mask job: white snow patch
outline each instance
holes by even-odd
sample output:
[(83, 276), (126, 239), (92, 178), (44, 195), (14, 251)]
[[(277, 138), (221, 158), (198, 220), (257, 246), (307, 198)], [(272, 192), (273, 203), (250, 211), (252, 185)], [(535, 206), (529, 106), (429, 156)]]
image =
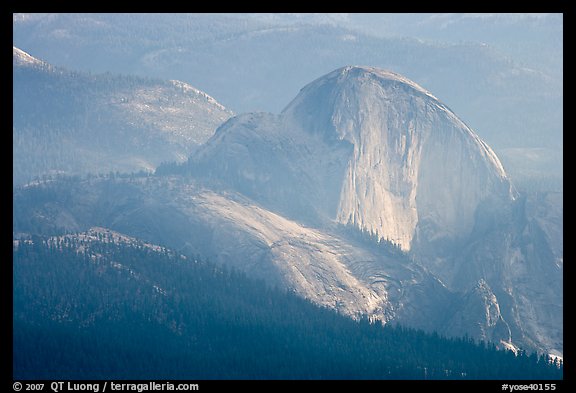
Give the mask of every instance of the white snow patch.
[(48, 66), (48, 64), (32, 56), (26, 52), (18, 48), (13, 46), (13, 64), (21, 66)]

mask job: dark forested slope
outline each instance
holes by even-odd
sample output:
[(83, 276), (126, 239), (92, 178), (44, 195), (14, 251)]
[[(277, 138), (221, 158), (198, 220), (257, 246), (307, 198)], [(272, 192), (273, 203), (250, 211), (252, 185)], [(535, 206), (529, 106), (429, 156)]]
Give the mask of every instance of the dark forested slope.
[(365, 320), (357, 322), (316, 306), (291, 294), (272, 289), (235, 271), (230, 271), (190, 256), (185, 257), (161, 247), (153, 246), (100, 228), (84, 234), (49, 238), (34, 238), (14, 241), (14, 379), (129, 379), (133, 378), (210, 379), (462, 379), (562, 379), (562, 369), (534, 355), (516, 355), (467, 339), (448, 339), (401, 327), (369, 323)]

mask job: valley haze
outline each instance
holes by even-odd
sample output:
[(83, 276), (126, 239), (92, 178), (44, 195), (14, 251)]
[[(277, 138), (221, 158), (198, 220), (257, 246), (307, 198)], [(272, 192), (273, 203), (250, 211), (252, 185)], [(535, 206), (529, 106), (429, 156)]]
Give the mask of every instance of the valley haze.
[[(108, 33), (97, 40), (112, 40), (121, 20), (132, 20), (129, 15), (83, 14), (15, 14), (13, 60), (13, 247), (15, 255), (15, 324), (39, 341), (48, 330), (73, 335), (75, 345), (83, 349), (91, 328), (102, 331), (93, 340), (104, 339), (109, 329), (124, 320), (144, 335), (163, 335), (176, 360), (183, 348), (218, 351), (220, 340), (203, 342), (199, 323), (178, 306), (198, 307), (197, 297), (218, 310), (218, 300), (207, 300), (168, 271), (171, 265), (188, 278), (188, 266), (216, 266), (196, 273), (208, 283), (221, 268), (354, 320), (391, 328), (398, 325), (453, 340), (468, 338), (521, 359), (526, 352), (553, 359), (563, 357), (563, 220), (562, 157), (546, 158), (562, 147), (562, 93), (553, 92), (561, 72), (556, 66), (524, 55), (520, 47), (514, 55), (536, 66), (538, 73), (477, 45), (437, 44), (373, 32), (355, 30), (355, 16), (295, 24), (280, 16), (193, 15), (188, 19), (168, 15), (157, 18), (159, 32), (170, 19), (175, 23), (158, 42), (186, 27), (193, 30), (212, 18), (215, 24), (195, 39), (183, 38), (179, 52), (166, 43), (168, 54), (149, 51), (148, 44), (135, 38), (133, 55), (119, 54), (116, 65), (131, 74), (89, 72), (76, 56), (66, 57), (59, 48), (51, 54), (58, 66), (25, 51), (18, 43), (54, 45), (68, 40), (65, 35), (37, 37), (43, 29), (61, 30), (77, 38), (74, 45), (81, 53), (95, 37), (78, 26), (83, 23)], [(194, 85), (217, 86), (216, 78), (231, 78), (217, 66), (209, 78), (189, 54), (193, 47), (204, 52), (208, 65), (219, 52), (234, 43), (256, 51), (275, 41), (288, 43), (307, 30), (313, 47), (327, 37), (337, 37), (350, 59), (373, 60), (375, 64), (343, 65), (309, 78), (278, 113), (233, 111)], [(441, 87), (442, 97), (376, 58), (347, 48), (350, 41), (389, 54), (386, 62)], [(231, 326), (254, 326), (266, 315), (276, 315), (265, 306), (250, 308), (240, 295), (232, 302), (248, 317), (230, 316)], [(56, 271), (71, 278), (80, 273), (86, 288), (57, 289), (51, 280)], [(456, 366), (430, 367), (435, 379), (467, 378), (467, 372), (456, 372)], [(543, 87), (535, 96), (519, 99), (512, 81)], [(465, 60), (451, 81), (438, 70), (455, 56)], [(60, 253), (67, 263), (53, 262), (54, 273), (33, 256)], [(410, 52), (432, 60), (429, 73), (410, 65)], [(34, 361), (20, 356), (16, 367), (24, 378)], [(222, 279), (213, 281), (225, 297), (236, 281)], [(533, 101), (543, 101), (534, 118), (518, 118), (522, 110), (534, 108)], [(109, 66), (107, 49), (101, 49), (96, 67)], [(484, 21), (502, 29), (503, 19), (487, 19), (472, 25), (480, 29)], [(544, 126), (553, 138), (542, 144), (537, 133)], [(117, 301), (95, 289), (112, 285)], [(419, 374), (388, 369), (384, 373), (412, 378)], [(468, 56), (477, 57), (481, 70), (469, 68)], [(123, 349), (129, 355), (138, 351), (128, 338)], [(206, 365), (218, 363), (216, 352), (207, 352)], [(236, 80), (223, 100), (232, 104)], [(499, 51), (509, 50), (504, 41), (493, 40)], [(259, 103), (256, 85), (245, 89)], [(294, 46), (297, 59), (310, 48)], [(281, 65), (270, 76), (271, 82), (283, 74)], [(546, 125), (537, 117), (551, 108)], [(505, 23), (531, 24), (530, 20), (510, 19)], [(129, 35), (118, 35), (117, 45), (124, 45)], [(525, 142), (518, 141), (522, 128), (529, 134)], [(137, 25), (129, 22), (123, 32), (135, 31)], [(543, 15), (538, 29), (549, 28)], [(470, 115), (472, 127), (457, 108)], [(155, 267), (147, 258), (165, 261)], [(462, 83), (462, 75), (471, 75), (471, 82)], [(187, 65), (198, 74), (183, 73)], [(142, 266), (129, 255), (140, 255)]]

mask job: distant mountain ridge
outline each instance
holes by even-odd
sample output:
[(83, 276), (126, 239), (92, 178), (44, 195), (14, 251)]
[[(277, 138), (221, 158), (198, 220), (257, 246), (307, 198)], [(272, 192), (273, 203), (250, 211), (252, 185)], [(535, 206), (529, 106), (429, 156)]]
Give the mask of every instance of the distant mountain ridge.
[(207, 140), (221, 123), (233, 114), (207, 94), (185, 83), (107, 74), (96, 75), (75, 72), (55, 67), (13, 47), (13, 102), (14, 112), (13, 137), (14, 167), (13, 180), (18, 184), (27, 182), (38, 176), (60, 172), (70, 174), (152, 171), (162, 162), (185, 160), (195, 147)]

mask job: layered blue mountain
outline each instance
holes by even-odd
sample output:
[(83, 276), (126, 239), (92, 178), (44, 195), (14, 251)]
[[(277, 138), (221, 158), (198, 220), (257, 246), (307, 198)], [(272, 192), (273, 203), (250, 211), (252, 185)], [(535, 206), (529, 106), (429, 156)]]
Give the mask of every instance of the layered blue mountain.
[(516, 351), (520, 347), (560, 356), (563, 352), (561, 212), (543, 206), (558, 206), (555, 200), (536, 200), (516, 191), (494, 151), (444, 103), (431, 93), (402, 75), (378, 68), (353, 66), (340, 68), (308, 84), (280, 114), (250, 113), (233, 117), (220, 126), (211, 138), (192, 152), (186, 164), (161, 166), (154, 175), (94, 177), (72, 181), (54, 178), (14, 189), (14, 232), (51, 235), (85, 231), (97, 225), (182, 252), (200, 254), (219, 264), (231, 265), (250, 276), (351, 317), (401, 324), (452, 336), (467, 335)]

